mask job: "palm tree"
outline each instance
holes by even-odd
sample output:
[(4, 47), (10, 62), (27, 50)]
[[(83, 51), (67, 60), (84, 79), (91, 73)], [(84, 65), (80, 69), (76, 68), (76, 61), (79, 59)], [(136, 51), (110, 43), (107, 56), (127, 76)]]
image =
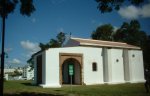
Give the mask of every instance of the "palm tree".
[(4, 49), (5, 43), (5, 20), (8, 16), (9, 14), (13, 12), (16, 7), (16, 6), (18, 3), (19, 1), (21, 5), (20, 8), (20, 13), (23, 15), (30, 16), (32, 12), (33, 13), (35, 10), (35, 8), (33, 4), (33, 0), (0, 0), (0, 16), (2, 19), (2, 45), (1, 60), (1, 74), (0, 85), (1, 83), (0, 88), (0, 96), (1, 96), (5, 95), (3, 93), (3, 88), (4, 84), (3, 83), (4, 79), (3, 81), (4, 73), (4, 65), (5, 57), (4, 59), (5, 55)]

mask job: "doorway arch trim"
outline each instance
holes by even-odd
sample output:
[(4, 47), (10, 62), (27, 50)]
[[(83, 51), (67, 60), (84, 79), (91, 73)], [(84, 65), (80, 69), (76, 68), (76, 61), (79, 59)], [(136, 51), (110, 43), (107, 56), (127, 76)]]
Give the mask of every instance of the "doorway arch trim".
[(61, 86), (62, 84), (62, 66), (64, 62), (68, 59), (72, 58), (78, 61), (81, 69), (80, 76), (81, 74), (80, 78), (81, 76), (81, 80), (80, 84), (83, 85), (83, 71), (82, 73), (83, 69), (83, 54), (73, 53), (60, 53), (59, 56), (59, 63), (60, 61), (59, 66), (59, 75), (60, 73), (59, 78), (60, 82), (59, 80)]

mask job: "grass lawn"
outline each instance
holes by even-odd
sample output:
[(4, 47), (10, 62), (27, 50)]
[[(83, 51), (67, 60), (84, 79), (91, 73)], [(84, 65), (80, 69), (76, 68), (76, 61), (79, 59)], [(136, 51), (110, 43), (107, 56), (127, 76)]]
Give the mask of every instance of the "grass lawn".
[(36, 86), (32, 86), (31, 83), (31, 81), (6, 81), (4, 84), (4, 90), (5, 96), (150, 96), (150, 93), (146, 93), (143, 83), (133, 84), (126, 84), (108, 85), (104, 84), (100, 85), (80, 86), (73, 86), (72, 89), (72, 93), (70, 87), (69, 85), (68, 85), (61, 88), (44, 88)]

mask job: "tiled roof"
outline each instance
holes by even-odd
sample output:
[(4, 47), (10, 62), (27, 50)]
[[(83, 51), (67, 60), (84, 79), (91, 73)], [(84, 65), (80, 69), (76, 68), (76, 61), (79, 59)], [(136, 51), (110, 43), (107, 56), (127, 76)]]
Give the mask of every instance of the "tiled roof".
[(72, 38), (70, 39), (76, 42), (78, 42), (79, 46), (95, 46), (99, 47), (97, 46), (101, 47), (99, 46), (104, 47), (108, 47), (121, 48), (135, 49), (141, 49), (141, 48), (136, 46), (130, 45), (126, 43), (118, 42), (107, 41), (99, 40), (86, 39), (78, 38)]

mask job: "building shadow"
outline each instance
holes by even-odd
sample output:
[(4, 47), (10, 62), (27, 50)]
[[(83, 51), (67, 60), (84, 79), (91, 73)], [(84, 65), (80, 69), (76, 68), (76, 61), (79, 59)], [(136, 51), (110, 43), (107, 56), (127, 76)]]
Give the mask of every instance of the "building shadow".
[(37, 86), (31, 83), (21, 83), (22, 85), (29, 86)]
[(4, 94), (4, 96), (65, 96), (63, 95), (58, 95), (45, 93), (41, 93), (29, 92), (21, 92), (23, 93), (18, 93), (8, 94)]

